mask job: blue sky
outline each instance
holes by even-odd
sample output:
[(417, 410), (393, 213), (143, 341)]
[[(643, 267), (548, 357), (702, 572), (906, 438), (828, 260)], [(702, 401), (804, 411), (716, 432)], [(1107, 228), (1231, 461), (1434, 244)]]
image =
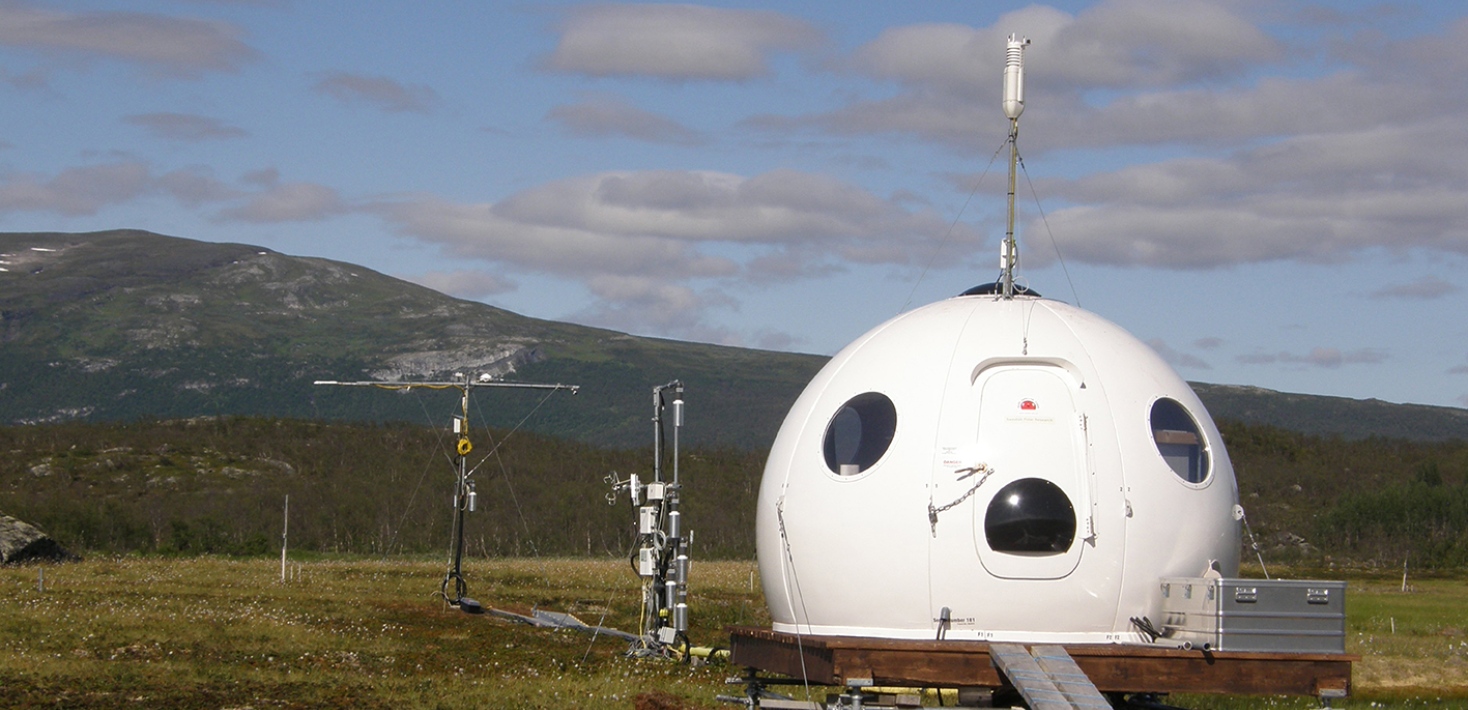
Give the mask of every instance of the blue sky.
[(1468, 11), (1452, 3), (1168, 2), (1109, 0), (1026, 5), (983, 2), (731, 2), (688, 4), (164, 0), (132, 2), (0, 0), (0, 231), (82, 231), (127, 227), (347, 261), (520, 313), (661, 337), (828, 354), (890, 316), (995, 279), (1003, 220), (1005, 120), (999, 105), (1005, 36), (1029, 36), (1020, 197), (1021, 276), (1036, 290), (1102, 314), (1151, 344), (1189, 380), (1393, 401), (1468, 407)]

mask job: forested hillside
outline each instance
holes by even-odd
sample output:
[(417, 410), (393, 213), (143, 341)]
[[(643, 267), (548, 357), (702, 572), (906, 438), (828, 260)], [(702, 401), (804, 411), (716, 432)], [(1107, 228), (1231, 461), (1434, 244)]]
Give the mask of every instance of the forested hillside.
[(1224, 421), (1220, 425), (1239, 480), (1242, 505), (1268, 559), (1339, 562), (1400, 567), (1409, 556), (1413, 566), (1468, 566), (1468, 441), (1422, 442), (1376, 437), (1354, 440), (1305, 434), (1271, 426)]
[[(377, 554), (447, 550), (453, 473), (450, 451), (455, 441), (423, 427), (248, 419), (201, 419), (120, 425), (75, 424), (0, 428), (0, 449), (8, 453), (0, 467), (0, 510), (33, 522), (74, 549), (115, 552), (260, 554), (279, 549), (285, 495), (290, 495), (292, 548), (305, 551)], [(633, 514), (624, 498), (615, 508), (605, 501), (607, 473), (649, 471), (651, 451), (607, 450), (527, 433), (480, 433), (472, 460), (477, 462), (478, 511), (468, 518), (469, 552), (479, 555), (620, 554), (628, 543)], [(749, 555), (754, 495), (762, 462), (755, 455), (732, 449), (706, 449), (683, 457), (682, 476), (696, 491), (683, 506), (705, 554), (734, 556)]]
[[(449, 538), (452, 439), (437, 431), (407, 424), (375, 425), (240, 418), (205, 418), (183, 421), (0, 427), (0, 511), (40, 525), (68, 548), (94, 553), (272, 554), (279, 549), (284, 499), (289, 494), (291, 549), (301, 552), (380, 554), (446, 552)], [(1224, 422), (1223, 427), (1251, 528), (1268, 561), (1398, 566), (1409, 554), (1414, 566), (1443, 567), (1468, 565), (1468, 443), (1319, 437), (1267, 426)], [(605, 502), (607, 473), (650, 473), (650, 449), (606, 449), (529, 433), (494, 430), (475, 434), (479, 509), (468, 520), (469, 552), (481, 556), (574, 555), (615, 556), (627, 553), (635, 518), (624, 496), (614, 507)], [(754, 507), (765, 454), (732, 448), (693, 448), (682, 457), (685, 517), (699, 557), (747, 558), (753, 555)]]

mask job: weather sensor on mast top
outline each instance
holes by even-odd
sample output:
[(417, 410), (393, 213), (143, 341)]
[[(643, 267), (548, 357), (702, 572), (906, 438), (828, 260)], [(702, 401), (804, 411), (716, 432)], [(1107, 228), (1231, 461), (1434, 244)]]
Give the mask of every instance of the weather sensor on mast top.
[(1024, 48), (1030, 44), (1030, 39), (1011, 34), (1008, 38), (1004, 76), (1003, 108), (1006, 116), (1013, 121), (1018, 119), (1024, 110), (1023, 56)]

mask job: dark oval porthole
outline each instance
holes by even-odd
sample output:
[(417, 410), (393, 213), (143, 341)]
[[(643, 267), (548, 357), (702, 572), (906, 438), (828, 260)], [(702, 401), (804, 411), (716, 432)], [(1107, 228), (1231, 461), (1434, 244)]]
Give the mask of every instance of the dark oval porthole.
[(1067, 495), (1053, 482), (1037, 478), (1027, 478), (1014, 481), (1000, 489), (991, 501), (985, 514), (984, 527), (989, 547), (996, 551), (1023, 554), (1060, 554), (1069, 550), (1075, 538), (1076, 518), (1073, 506)]
[(889, 398), (880, 393), (868, 392), (852, 398), (843, 405), (828, 424), (824, 439), (824, 456), (830, 470), (839, 475), (855, 475), (871, 467), (885, 454), (894, 436), (897, 416), (894, 405)]
[(1209, 457), (1201, 431), (1195, 419), (1178, 401), (1162, 397), (1153, 404), (1150, 414), (1150, 425), (1153, 438), (1159, 453), (1176, 475), (1186, 482), (1197, 484), (1206, 480), (1209, 474)]

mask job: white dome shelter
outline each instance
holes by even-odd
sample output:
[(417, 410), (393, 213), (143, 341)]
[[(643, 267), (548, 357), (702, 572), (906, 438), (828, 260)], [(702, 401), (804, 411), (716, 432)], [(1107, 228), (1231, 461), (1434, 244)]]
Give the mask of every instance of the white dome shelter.
[(1199, 576), (1212, 567), (1226, 576), (1237, 575), (1239, 543), (1236, 483), (1219, 433), (1195, 394), (1152, 350), (1117, 326), (1091, 313), (1053, 300), (1023, 295), (1008, 299), (988, 294), (959, 296), (906, 313), (870, 331), (835, 356), (792, 406), (771, 451), (759, 494), (757, 532), (760, 569), (775, 630), (789, 633), (1052, 642), (1127, 642), (1144, 640), (1129, 619), (1159, 616), (1159, 578)]
[[(1159, 578), (1237, 574), (1241, 509), (1232, 468), (1220, 434), (1195, 393), (1154, 351), (1113, 323), (1085, 310), (1027, 292), (1013, 284), (1014, 249), (1011, 225), (999, 283), (899, 315), (865, 334), (837, 354), (802, 392), (781, 427), (765, 468), (758, 501), (757, 546), (764, 592), (776, 632), (911, 639), (963, 639), (1047, 643), (1145, 642), (1148, 638), (1131, 619), (1160, 620)], [(1013, 37), (1005, 106), (1015, 136), (1023, 98)]]

